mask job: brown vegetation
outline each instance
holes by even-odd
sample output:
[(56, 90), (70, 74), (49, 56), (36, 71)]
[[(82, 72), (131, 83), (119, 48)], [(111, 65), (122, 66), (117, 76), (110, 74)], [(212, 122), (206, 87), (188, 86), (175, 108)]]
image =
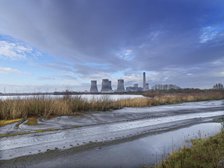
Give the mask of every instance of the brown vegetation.
[(13, 119), (9, 120), (0, 120), (0, 127), (3, 126), (7, 125), (8, 124), (16, 123), (17, 122), (21, 120), (19, 119)]
[(162, 161), (159, 165), (156, 166), (156, 168), (221, 168), (221, 162), (224, 162), (224, 131), (221, 132), (221, 133), (213, 137), (211, 137), (207, 139), (201, 139), (193, 140), (192, 143), (192, 147), (186, 147), (179, 150), (179, 151), (175, 152), (168, 156), (166, 160)]
[(35, 117), (30, 117), (29, 119), (28, 117), (26, 124), (32, 126), (33, 125), (37, 125), (38, 123), (38, 119)]
[(48, 118), (53, 116), (74, 115), (79, 114), (83, 112), (94, 111), (104, 111), (122, 108), (125, 107), (142, 107), (159, 105), (166, 104), (171, 104), (184, 102), (197, 101), (209, 100), (220, 99), (224, 99), (224, 91), (217, 91), (209, 90), (207, 91), (195, 91), (163, 92), (149, 92), (144, 94), (147, 98), (139, 98), (120, 100), (113, 101), (108, 99), (108, 97), (103, 97), (102, 99), (98, 99), (90, 101), (83, 99), (79, 96), (74, 97), (66, 96), (62, 98), (52, 98), (44, 96), (41, 97), (39, 96), (31, 98), (21, 99), (16, 99), (0, 100), (0, 120), (22, 118), (26, 119), (29, 117), (39, 117)]

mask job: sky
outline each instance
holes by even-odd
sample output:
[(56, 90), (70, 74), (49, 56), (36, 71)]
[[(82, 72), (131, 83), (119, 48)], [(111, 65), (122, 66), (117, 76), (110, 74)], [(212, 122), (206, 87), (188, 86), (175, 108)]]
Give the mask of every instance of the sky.
[(121, 78), (125, 80), (125, 86), (129, 86), (135, 83), (142, 85), (142, 73), (146, 72), (150, 87), (156, 84), (175, 84), (184, 88), (210, 88), (216, 83), (224, 83), (224, 0), (218, 0), (65, 0), (0, 0), (0, 92), (61, 91), (66, 89), (78, 91), (90, 90), (90, 80), (97, 80), (99, 90), (103, 78), (112, 79), (113, 89), (116, 89), (117, 80)]

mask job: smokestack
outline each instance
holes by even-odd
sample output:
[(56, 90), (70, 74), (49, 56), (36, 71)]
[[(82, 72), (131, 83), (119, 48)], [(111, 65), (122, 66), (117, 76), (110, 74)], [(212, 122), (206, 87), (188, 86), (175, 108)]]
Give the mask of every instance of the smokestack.
[(93, 93), (97, 93), (98, 91), (97, 85), (97, 81), (96, 80), (92, 80), (91, 83), (90, 92)]
[(117, 92), (124, 92), (125, 91), (124, 84), (124, 80), (123, 79), (119, 79), (118, 82), (117, 88)]
[(146, 84), (146, 75), (144, 71), (143, 73), (143, 90), (145, 90)]

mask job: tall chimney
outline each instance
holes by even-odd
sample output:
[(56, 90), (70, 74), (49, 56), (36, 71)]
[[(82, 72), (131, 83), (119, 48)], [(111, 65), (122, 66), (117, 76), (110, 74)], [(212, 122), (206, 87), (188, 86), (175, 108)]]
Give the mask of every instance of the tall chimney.
[(146, 75), (144, 71), (143, 73), (143, 90), (145, 90), (146, 84)]

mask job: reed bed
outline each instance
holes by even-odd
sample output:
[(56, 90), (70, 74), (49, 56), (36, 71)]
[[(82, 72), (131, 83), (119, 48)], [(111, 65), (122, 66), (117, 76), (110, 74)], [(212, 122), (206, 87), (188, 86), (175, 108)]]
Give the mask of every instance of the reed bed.
[(74, 115), (86, 112), (101, 111), (105, 111), (123, 108), (124, 107), (142, 107), (159, 105), (168, 104), (172, 104), (184, 102), (197, 101), (209, 100), (220, 99), (224, 99), (224, 91), (200, 91), (202, 92), (182, 93), (152, 93), (146, 93), (144, 98), (137, 98), (118, 100), (112, 100), (106, 96), (99, 99), (94, 99), (90, 101), (84, 99), (79, 96), (72, 97), (68, 95), (61, 98), (53, 98), (45, 96), (39, 96), (30, 98), (26, 98), (20, 99), (21, 98), (14, 99), (0, 100), (0, 120), (14, 119), (21, 118), (27, 119), (29, 117), (33, 117), (48, 118), (56, 116), (70, 115)]

